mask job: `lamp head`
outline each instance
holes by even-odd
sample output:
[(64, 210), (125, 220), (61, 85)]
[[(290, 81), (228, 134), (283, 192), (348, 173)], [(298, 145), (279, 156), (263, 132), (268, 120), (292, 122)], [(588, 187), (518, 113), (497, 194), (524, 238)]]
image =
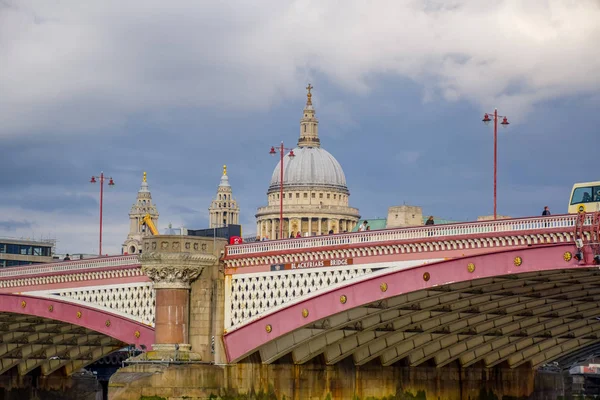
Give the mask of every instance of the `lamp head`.
[(488, 114), (487, 115), (487, 112), (482, 120), (487, 126), (491, 121), (491, 120)]

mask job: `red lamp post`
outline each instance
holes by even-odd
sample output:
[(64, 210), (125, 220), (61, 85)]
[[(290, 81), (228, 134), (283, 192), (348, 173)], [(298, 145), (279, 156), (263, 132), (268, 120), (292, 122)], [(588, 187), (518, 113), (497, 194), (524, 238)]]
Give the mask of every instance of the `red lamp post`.
[(293, 149), (289, 149), (284, 147), (284, 143), (283, 140), (278, 148), (272, 146), (269, 154), (275, 156), (279, 151), (280, 157), (280, 209), (279, 232), (280, 230), (279, 239), (283, 239), (283, 195), (284, 177), (283, 179), (284, 171), (284, 153), (289, 150), (288, 158), (292, 159), (295, 155)]
[(493, 113), (485, 113), (483, 121), (487, 126), (492, 120), (488, 114), (492, 114), (493, 118), (494, 126), (494, 179), (493, 177), (494, 203), (493, 209), (494, 215), (494, 220), (498, 219), (497, 218), (497, 132), (498, 118), (502, 118), (501, 126), (506, 127), (510, 124), (509, 123), (506, 116), (499, 116), (496, 108)]
[(100, 219), (99, 242), (99, 256), (102, 256), (102, 237), (103, 215), (103, 186), (106, 179), (108, 179), (108, 186), (114, 186), (115, 184), (112, 177), (105, 177), (102, 171), (100, 176), (92, 176), (90, 182), (91, 183), (96, 183), (98, 180), (100, 184)]

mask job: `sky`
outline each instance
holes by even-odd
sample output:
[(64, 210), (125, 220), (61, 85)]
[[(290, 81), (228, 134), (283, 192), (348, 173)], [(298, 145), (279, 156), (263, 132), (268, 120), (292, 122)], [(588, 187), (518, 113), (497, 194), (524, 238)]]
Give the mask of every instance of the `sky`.
[(366, 218), (385, 217), (389, 206), (405, 204), (422, 206), (424, 214), (465, 222), (493, 212), (493, 128), (482, 123), (483, 114), (497, 109), (511, 124), (498, 132), (498, 213), (515, 217), (539, 215), (546, 204), (554, 214), (565, 213), (573, 183), (599, 180), (597, 162), (600, 133), (600, 1), (594, 0), (501, 0), (485, 4), (476, 0), (329, 0), (239, 0), (232, 2), (185, 0), (106, 0), (101, 2), (25, 0), (0, 0), (0, 237), (56, 239), (58, 253), (94, 253), (98, 252), (99, 186), (90, 184), (90, 177), (103, 171), (117, 183), (104, 196), (104, 253), (117, 254), (128, 233), (128, 213), (136, 197), (144, 170), (160, 215), (159, 230), (171, 225), (199, 229), (208, 227), (208, 210), (226, 163), (233, 192), (240, 205), (244, 236), (255, 233), (255, 210), (267, 203), (266, 192), (277, 160), (268, 155), (270, 147), (284, 141), (287, 147), (296, 146), (308, 82), (314, 86), (313, 95), (322, 146), (335, 156), (344, 169), (351, 195), (350, 202)]

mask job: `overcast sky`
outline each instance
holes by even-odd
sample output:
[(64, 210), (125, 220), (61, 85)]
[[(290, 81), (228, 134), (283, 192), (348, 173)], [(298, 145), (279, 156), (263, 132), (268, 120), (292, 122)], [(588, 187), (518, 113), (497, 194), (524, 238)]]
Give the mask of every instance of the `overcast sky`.
[(342, 163), (351, 193), (350, 202), (365, 218), (384, 217), (390, 205), (422, 205), (424, 213), (457, 220), (471, 220), (492, 213), (493, 129), (481, 122), (483, 113), (497, 108), (512, 124), (499, 132), (498, 213), (513, 216), (539, 215), (546, 204), (554, 214), (566, 213), (569, 192), (574, 182), (600, 179), (597, 163), (600, 140), (600, 2), (596, 0), (510, 0), (486, 2), (475, 0), (340, 1), (308, 0), (239, 0), (226, 2), (189, 0), (69, 1), (0, 0), (0, 236), (57, 238), (59, 252), (97, 253), (99, 188), (88, 180), (102, 171), (113, 177), (117, 185), (105, 193), (105, 252), (118, 253), (128, 231), (128, 214), (145, 171), (160, 214), (159, 227), (161, 231), (169, 224), (197, 229), (208, 226), (207, 210), (219, 182), (223, 164), (227, 164), (233, 191), (240, 205), (244, 234), (255, 233), (254, 211), (266, 202), (266, 191), (277, 160), (268, 156), (269, 147), (283, 141), (289, 146), (296, 145), (307, 83), (312, 83), (322, 145)]

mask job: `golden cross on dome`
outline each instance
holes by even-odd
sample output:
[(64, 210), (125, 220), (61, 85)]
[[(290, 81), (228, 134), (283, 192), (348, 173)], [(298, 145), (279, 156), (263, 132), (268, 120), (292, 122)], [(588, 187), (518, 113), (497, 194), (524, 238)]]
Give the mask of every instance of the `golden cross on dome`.
[(223, 165), (223, 176), (226, 176), (227, 174), (227, 166), (225, 165)]
[(311, 91), (314, 87), (309, 83), (307, 87), (306, 88), (308, 92), (307, 95), (307, 105), (312, 105), (312, 101), (311, 98), (312, 96)]
[(143, 172), (143, 182), (147, 182), (147, 173), (145, 172)]

